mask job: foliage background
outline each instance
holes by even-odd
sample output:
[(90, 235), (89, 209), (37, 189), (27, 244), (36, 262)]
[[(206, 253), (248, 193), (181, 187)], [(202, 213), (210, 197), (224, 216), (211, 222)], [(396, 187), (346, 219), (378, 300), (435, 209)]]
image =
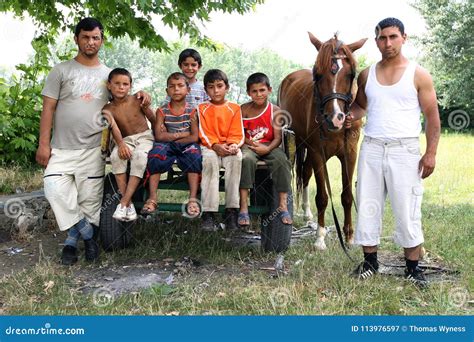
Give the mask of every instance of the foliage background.
[[(284, 59), (271, 50), (247, 51), (241, 47), (230, 47), (214, 42), (200, 33), (199, 25), (209, 20), (209, 14), (216, 11), (245, 13), (252, 10), (262, 0), (253, 0), (216, 2), (208, 0), (192, 0), (183, 5), (181, 0), (159, 1), (114, 1), (104, 0), (93, 2), (74, 0), (31, 3), (26, 1), (3, 0), (0, 4), (0, 12), (12, 12), (18, 17), (28, 14), (38, 28), (32, 43), (35, 52), (28, 63), (17, 65), (15, 74), (6, 76), (0, 69), (0, 165), (7, 165), (13, 162), (22, 165), (33, 165), (37, 145), (41, 104), (41, 91), (45, 76), (54, 64), (72, 58), (75, 54), (75, 47), (71, 38), (58, 42), (59, 32), (71, 32), (78, 20), (86, 15), (99, 17), (106, 28), (106, 37), (110, 37), (101, 53), (101, 60), (111, 67), (127, 67), (134, 76), (134, 90), (144, 89), (152, 95), (156, 107), (165, 96), (164, 90), (167, 74), (178, 70), (177, 56), (184, 47), (197, 47), (203, 58), (203, 69), (199, 75), (201, 79), (206, 70), (212, 67), (220, 68), (227, 73), (231, 82), (230, 99), (239, 102), (246, 101), (245, 80), (252, 72), (261, 71), (268, 74), (274, 87), (272, 100), (276, 101), (278, 85), (285, 75), (297, 69), (305, 67)], [(474, 2), (467, 0), (415, 0), (413, 5), (423, 16), (427, 25), (427, 34), (416, 39), (424, 54), (421, 64), (432, 73), (438, 95), (442, 121), (445, 126), (453, 127), (449, 119), (452, 112), (461, 110), (463, 122), (461, 129), (471, 129), (473, 122), (474, 88), (471, 83), (474, 78), (473, 43), (470, 37), (474, 29)], [(183, 38), (175, 42), (166, 42), (153, 28), (151, 19), (157, 14), (166, 25), (177, 30)], [(359, 69), (368, 64), (366, 56), (359, 56)]]
[(474, 2), (470, 0), (418, 0), (412, 5), (418, 10), (425, 20), (427, 25), (427, 34), (421, 37), (417, 37), (418, 44), (424, 53), (421, 64), (431, 72), (435, 85), (441, 110), (441, 117), (444, 125), (448, 127), (448, 116), (454, 110), (464, 110), (469, 118), (470, 125), (465, 125), (472, 127), (474, 117), (472, 111), (474, 107), (474, 89), (473, 85), (474, 73), (474, 46), (472, 36), (474, 29)]

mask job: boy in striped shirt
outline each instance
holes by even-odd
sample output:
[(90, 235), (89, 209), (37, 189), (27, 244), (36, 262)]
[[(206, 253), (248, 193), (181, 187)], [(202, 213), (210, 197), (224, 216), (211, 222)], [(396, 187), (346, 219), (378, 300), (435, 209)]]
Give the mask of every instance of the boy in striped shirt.
[(175, 160), (180, 169), (187, 174), (190, 190), (189, 199), (186, 209), (186, 215), (191, 218), (200, 216), (200, 208), (196, 198), (199, 184), (199, 178), (202, 168), (202, 160), (200, 147), (198, 143), (198, 127), (196, 111), (186, 100), (186, 95), (190, 92), (189, 84), (185, 75), (179, 72), (175, 72), (168, 77), (166, 91), (171, 101), (158, 108), (156, 114), (156, 124), (154, 128), (155, 140), (152, 150), (148, 153), (148, 164), (147, 169), (150, 174), (149, 183), (150, 197), (145, 203), (142, 214), (152, 214), (157, 208), (157, 190), (161, 174), (170, 171)]

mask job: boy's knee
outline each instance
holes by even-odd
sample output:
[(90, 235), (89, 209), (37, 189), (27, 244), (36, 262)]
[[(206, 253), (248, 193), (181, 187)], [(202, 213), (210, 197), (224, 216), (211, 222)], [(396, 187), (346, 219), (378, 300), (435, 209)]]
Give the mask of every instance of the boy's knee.
[(131, 166), (130, 173), (131, 176), (135, 176), (141, 178), (142, 178), (147, 166), (148, 161), (147, 156), (148, 155), (144, 154), (139, 156), (134, 156), (134, 157), (131, 162)]
[(244, 156), (241, 161), (242, 165), (243, 168), (250, 169), (256, 168), (256, 161), (254, 159), (250, 158), (248, 158)]
[(127, 164), (127, 160), (121, 160), (116, 149), (110, 154), (110, 159), (112, 167), (112, 172), (115, 174), (125, 173), (126, 172)]
[(208, 153), (202, 156), (202, 161), (203, 167), (210, 167), (214, 166), (218, 167), (219, 161), (217, 154)]

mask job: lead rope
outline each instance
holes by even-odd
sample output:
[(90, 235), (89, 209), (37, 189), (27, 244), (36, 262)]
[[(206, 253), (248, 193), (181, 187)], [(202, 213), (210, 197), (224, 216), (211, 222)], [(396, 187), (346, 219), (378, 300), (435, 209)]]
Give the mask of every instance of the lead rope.
[(323, 162), (325, 181), (331, 204), (331, 208), (335, 225), (339, 241), (342, 248), (346, 256), (354, 263), (356, 262), (350, 255), (344, 242), (342, 233), (336, 213), (333, 202), (332, 193), (326, 163), (327, 161), (323, 146), (321, 144), (321, 153), (323, 158)]

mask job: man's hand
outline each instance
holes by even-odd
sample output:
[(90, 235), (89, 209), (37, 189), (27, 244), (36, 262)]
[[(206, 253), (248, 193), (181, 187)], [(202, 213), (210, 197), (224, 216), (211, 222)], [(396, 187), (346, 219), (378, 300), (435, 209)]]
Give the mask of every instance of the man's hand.
[(223, 157), (227, 156), (232, 154), (230, 149), (228, 145), (224, 144), (214, 144), (212, 147), (212, 148), (216, 153), (218, 156)]
[(426, 178), (432, 174), (434, 170), (436, 162), (435, 155), (429, 154), (424, 154), (421, 159), (419, 163), (419, 172), (421, 176), (422, 179)]
[(128, 160), (132, 157), (132, 153), (128, 146), (123, 142), (119, 144), (118, 150), (118, 154), (121, 160)]
[(46, 167), (49, 161), (51, 154), (51, 149), (50, 145), (39, 145), (39, 146), (36, 153), (36, 159), (37, 163), (44, 167)]
[(150, 106), (151, 102), (151, 96), (147, 93), (143, 91), (140, 91), (136, 93), (136, 95), (137, 99), (141, 99), (142, 100), (140, 105), (141, 107), (146, 108)]
[(255, 152), (260, 156), (268, 155), (267, 154), (271, 151), (267, 145), (261, 144), (256, 144), (256, 146), (249, 146), (249, 148)]
[(346, 129), (347, 129), (351, 128), (353, 120), (353, 118), (352, 113), (349, 112), (345, 119), (345, 124), (344, 124)]

